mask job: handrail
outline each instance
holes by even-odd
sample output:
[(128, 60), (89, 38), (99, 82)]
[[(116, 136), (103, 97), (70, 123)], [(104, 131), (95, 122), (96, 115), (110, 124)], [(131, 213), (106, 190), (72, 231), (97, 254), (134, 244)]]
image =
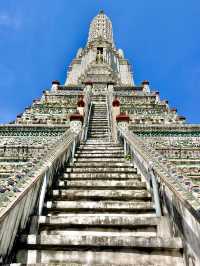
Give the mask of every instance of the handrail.
[[(165, 158), (158, 153), (159, 152), (154, 151), (152, 147), (149, 147), (145, 141), (140, 140), (140, 138), (133, 133), (129, 131), (123, 132), (118, 126), (117, 128), (118, 134), (118, 138), (124, 140), (129, 147), (129, 151), (133, 151), (134, 160), (138, 158), (139, 161), (143, 167), (143, 170), (141, 170), (142, 174), (146, 175), (145, 170), (147, 174), (151, 171), (155, 177), (158, 183), (164, 184), (184, 203), (188, 202), (191, 206), (190, 211), (193, 207), (193, 214), (200, 220), (200, 215), (199, 211), (200, 211), (199, 205), (200, 203), (199, 198), (196, 198), (180, 180), (178, 173), (176, 172), (176, 168)], [(138, 161), (135, 163), (139, 165)]]
[(85, 132), (87, 125), (89, 110), (91, 102), (91, 97), (88, 91), (86, 91), (84, 97), (85, 101), (84, 116), (83, 127), (81, 140), (84, 141), (85, 139)]
[(91, 113), (92, 106), (93, 104), (91, 101), (89, 107), (89, 113), (88, 111), (86, 123), (84, 129), (84, 133), (83, 131), (84, 134), (84, 136), (83, 140), (86, 141), (87, 140), (88, 132), (89, 124)]
[(111, 136), (112, 141), (114, 137), (113, 121), (112, 112), (112, 103), (111, 105), (112, 99), (112, 93), (109, 91), (108, 90), (107, 97), (107, 110), (108, 116), (109, 126), (108, 124), (109, 128), (109, 139)]
[(144, 159), (141, 155), (140, 150), (138, 150), (135, 144), (130, 135), (130, 133), (128, 137), (126, 135), (127, 133), (122, 131), (119, 127), (117, 127), (118, 139), (123, 141), (124, 149), (124, 155), (127, 156), (128, 154), (131, 155), (132, 159), (138, 170), (146, 180), (148, 184), (149, 191), (150, 191), (153, 197), (155, 205), (156, 213), (156, 214), (159, 218), (161, 215), (161, 208), (160, 204), (158, 186), (157, 181), (153, 172), (151, 162), (144, 160)]
[(109, 142), (111, 141), (112, 136), (111, 121), (110, 113), (109, 102), (109, 97), (107, 93), (106, 102), (107, 114), (108, 124), (108, 128)]
[(82, 130), (76, 136), (71, 130), (67, 130), (62, 136), (59, 140), (54, 143), (52, 149), (42, 158), (38, 160), (34, 167), (26, 176), (26, 182), (22, 192), (16, 193), (17, 194), (15, 199), (11, 201), (8, 205), (0, 210), (0, 263), (10, 252), (17, 234), (17, 233), (25, 228), (31, 214), (37, 209), (40, 214), (44, 199), (47, 188), (51, 186), (55, 173), (62, 167), (64, 167), (65, 163), (73, 156), (72, 151), (74, 145), (77, 145), (81, 138)]
[(119, 140), (124, 141), (125, 153), (128, 154), (129, 152), (132, 157), (134, 164), (145, 179), (146, 179), (148, 187), (153, 196), (157, 216), (161, 216), (161, 211), (159, 205), (162, 203), (163, 214), (167, 214), (168, 222), (171, 228), (172, 237), (180, 235), (184, 243), (184, 253), (187, 258), (191, 257), (195, 261), (195, 265), (200, 265), (199, 241), (200, 237), (200, 199), (194, 195), (185, 184), (181, 182), (180, 178), (185, 178), (177, 173), (176, 168), (165, 158), (158, 152), (153, 149), (145, 140), (141, 140), (139, 137), (128, 130), (123, 130), (117, 126), (117, 133)]

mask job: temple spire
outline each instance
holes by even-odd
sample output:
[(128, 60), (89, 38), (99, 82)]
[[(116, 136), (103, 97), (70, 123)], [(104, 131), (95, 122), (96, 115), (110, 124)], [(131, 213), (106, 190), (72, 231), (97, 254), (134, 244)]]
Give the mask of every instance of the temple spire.
[(103, 10), (100, 10), (99, 14), (95, 17), (93, 19), (90, 25), (88, 40), (88, 44), (100, 38), (108, 42), (114, 47), (115, 47), (113, 37), (112, 22), (104, 12)]

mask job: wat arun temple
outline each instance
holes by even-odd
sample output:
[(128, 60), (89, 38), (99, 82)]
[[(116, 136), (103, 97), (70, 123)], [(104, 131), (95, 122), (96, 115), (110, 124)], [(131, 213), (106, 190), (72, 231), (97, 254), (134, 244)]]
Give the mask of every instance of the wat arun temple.
[(114, 41), (111, 19), (101, 10), (91, 22), (87, 42), (84, 48), (80, 48), (69, 66), (65, 83), (61, 85), (58, 80), (54, 80), (49, 88), (41, 92), (42, 96), (37, 99), (11, 122), (0, 126), (0, 265), (29, 266), (182, 266), (200, 266), (200, 125), (187, 124), (185, 118), (177, 113), (176, 109), (170, 107), (167, 100), (162, 100), (158, 91), (151, 88), (149, 81), (145, 80), (140, 84), (135, 84), (131, 67), (122, 50), (117, 48)]

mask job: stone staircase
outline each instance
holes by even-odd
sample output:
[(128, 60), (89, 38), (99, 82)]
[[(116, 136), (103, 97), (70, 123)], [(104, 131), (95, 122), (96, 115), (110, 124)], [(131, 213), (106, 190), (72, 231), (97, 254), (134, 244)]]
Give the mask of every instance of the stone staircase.
[(33, 217), (31, 226), (25, 235), (21, 235), (15, 260), (18, 264), (11, 265), (36, 265), (40, 266), (77, 265), (94, 265), (104, 266), (108, 265), (163, 266), (184, 266), (182, 255), (183, 248), (181, 238), (171, 238), (166, 219), (156, 217), (155, 211), (151, 196), (147, 190), (146, 184), (132, 164), (125, 159), (122, 147), (118, 144), (108, 141), (108, 125), (105, 96), (94, 96), (87, 141), (78, 147), (73, 163), (70, 163), (55, 183), (44, 207), (43, 216)]

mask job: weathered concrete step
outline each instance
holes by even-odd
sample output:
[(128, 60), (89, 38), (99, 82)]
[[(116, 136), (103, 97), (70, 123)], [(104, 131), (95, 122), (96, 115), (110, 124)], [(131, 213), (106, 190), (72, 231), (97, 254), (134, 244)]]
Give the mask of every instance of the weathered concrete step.
[(87, 188), (103, 189), (107, 188), (124, 189), (144, 189), (146, 188), (146, 184), (145, 182), (135, 181), (129, 181), (131, 180), (125, 181), (106, 180), (79, 180), (77, 181), (59, 181), (59, 187), (72, 188), (82, 188), (89, 189)]
[(160, 218), (156, 217), (136, 217), (135, 215), (127, 214), (116, 215), (114, 214), (101, 214), (101, 216), (96, 216), (89, 214), (83, 214), (79, 215), (75, 215), (61, 216), (56, 215), (50, 216), (38, 216), (38, 223), (40, 227), (40, 230), (44, 229), (55, 228), (59, 228), (78, 227), (78, 226), (95, 228), (96, 227), (100, 228), (102, 226), (103, 230), (111, 228), (113, 231), (114, 228), (138, 230), (147, 230), (144, 228), (156, 228), (159, 223)]
[(155, 212), (154, 206), (151, 202), (137, 201), (116, 201), (110, 200), (99, 202), (101, 201), (66, 201), (61, 200), (57, 201), (47, 201), (46, 206), (46, 207), (49, 211), (60, 212), (64, 211), (64, 214), (68, 215), (68, 213), (76, 213), (76, 215), (80, 214), (84, 212), (91, 213), (95, 213), (95, 216), (98, 212), (101, 216), (103, 212), (107, 214), (107, 215), (111, 213), (116, 213), (120, 214), (120, 218), (122, 213), (137, 213), (137, 218), (139, 214), (145, 215), (144, 214), (144, 213), (150, 215), (154, 214)]
[(116, 144), (112, 142), (110, 142), (103, 140), (101, 142), (97, 141), (96, 142), (94, 141), (87, 140), (85, 144), (85, 146), (90, 146), (94, 145), (94, 146), (96, 145), (97, 147), (97, 145), (101, 147), (119, 147), (119, 144)]
[(88, 134), (101, 134), (99, 133), (103, 134), (108, 133), (108, 129), (92, 129), (92, 131), (89, 127), (88, 132)]
[(125, 161), (120, 163), (121, 162), (101, 162), (103, 161), (95, 162), (90, 162), (92, 161), (86, 162), (86, 161), (84, 162), (77, 162), (71, 163), (68, 165), (75, 167), (87, 167), (85, 168), (92, 167), (103, 167), (105, 166), (110, 168), (115, 167), (132, 167), (134, 166), (129, 163)]
[(127, 179), (125, 180), (129, 179), (133, 180), (137, 179), (141, 179), (140, 175), (139, 175), (136, 173), (129, 174), (125, 173), (105, 173), (99, 172), (101, 173), (89, 173), (91, 174), (85, 173), (64, 173), (64, 179), (71, 178), (71, 179), (75, 178), (90, 179), (108, 179), (106, 180), (116, 179), (120, 180)]
[(108, 126), (97, 126), (93, 125), (88, 127), (88, 131), (98, 131), (100, 130), (104, 131), (108, 131)]
[(92, 150), (92, 149), (88, 151), (89, 150), (85, 150), (84, 149), (80, 150), (77, 150), (76, 154), (108, 154), (112, 155), (113, 154), (117, 154), (124, 155), (124, 154), (123, 150), (107, 150), (109, 149), (101, 150), (102, 149), (96, 150)]
[(106, 115), (102, 116), (93, 116), (90, 120), (90, 122), (99, 121), (106, 121), (107, 123), (108, 119)]
[(80, 145), (81, 146), (77, 149), (80, 150), (88, 150), (86, 151), (94, 150), (94, 149), (98, 151), (100, 150), (104, 150), (105, 152), (105, 150), (112, 151), (123, 151), (123, 148), (121, 147), (111, 147), (107, 146), (103, 147), (105, 146), (101, 146), (85, 145), (86, 146)]
[(89, 138), (93, 137), (93, 138), (95, 137), (99, 138), (103, 138), (107, 136), (108, 136), (108, 132), (97, 132), (91, 133), (93, 132), (88, 132), (88, 136)]
[(125, 236), (121, 236), (116, 234), (108, 236), (103, 234), (103, 232), (100, 234), (90, 234), (90, 232), (81, 232), (73, 234), (67, 236), (63, 235), (21, 235), (20, 242), (24, 245), (29, 246), (42, 249), (42, 245), (43, 246), (51, 248), (58, 246), (57, 247), (63, 248), (67, 246), (70, 247), (99, 247), (97, 248), (104, 247), (111, 247), (116, 249), (119, 248), (139, 248), (151, 250), (155, 250), (159, 251), (164, 249), (167, 250), (180, 250), (183, 248), (181, 238), (172, 238), (150, 237), (145, 237)]
[(63, 230), (61, 227), (61, 230), (57, 228), (55, 229), (48, 228), (46, 231), (46, 229), (40, 230), (40, 237), (42, 237), (48, 235), (54, 235), (58, 236), (59, 235), (63, 237), (65, 236), (67, 239), (70, 235), (71, 237), (75, 236), (76, 237), (77, 235), (80, 236), (82, 235), (85, 236), (86, 232), (92, 237), (102, 236), (103, 235), (105, 237), (114, 237), (112, 236), (119, 237), (123, 237), (127, 236), (128, 237), (132, 236), (139, 237), (156, 237), (156, 232), (155, 228), (149, 227), (148, 230), (139, 231), (135, 230), (116, 230), (108, 231), (104, 229), (104, 230), (101, 228), (88, 228), (87, 226), (87, 230), (83, 230), (86, 228), (82, 228), (82, 231), (79, 227), (77, 228), (70, 228), (70, 230)]
[(91, 131), (91, 127), (93, 132), (94, 130), (94, 132), (98, 130), (98, 131), (101, 130), (106, 130), (104, 129), (108, 130), (108, 126), (104, 125), (105, 128), (96, 128), (94, 129), (95, 124), (91, 124), (89, 129), (87, 129)]
[(49, 253), (49, 250), (30, 250), (27, 252), (24, 250), (20, 250), (17, 255), (18, 261), (22, 261), (26, 263), (27, 258), (31, 264), (10, 264), (13, 266), (23, 266), (27, 265), (32, 266), (123, 266), (169, 266), (184, 266), (182, 255), (178, 252), (171, 254), (167, 252), (162, 251), (162, 253), (152, 252), (143, 252), (131, 249), (127, 251), (119, 250), (117, 252), (105, 250), (97, 251), (88, 249), (83, 251), (79, 250), (66, 250), (68, 251), (51, 250)]
[(96, 120), (108, 121), (107, 115), (99, 115), (97, 116), (92, 116), (89, 121), (98, 121)]
[(74, 158), (74, 162), (86, 162), (90, 163), (95, 162), (100, 163), (98, 162), (103, 163), (113, 163), (111, 162), (120, 163), (131, 163), (127, 160), (124, 160), (124, 158), (105, 158), (99, 157), (101, 158), (89, 158), (91, 159), (85, 158)]
[(95, 125), (99, 125), (108, 126), (108, 121), (107, 121), (104, 119), (93, 119), (95, 120), (90, 120), (89, 125), (91, 126)]
[(101, 159), (106, 158), (123, 158), (125, 157), (120, 154), (93, 154), (87, 153), (89, 154), (75, 154), (75, 158), (78, 158), (76, 157), (81, 158), (103, 158)]
[(56, 190), (56, 189), (52, 191), (52, 194), (54, 198), (64, 199), (73, 200), (121, 200), (128, 201), (130, 200), (141, 201), (141, 200), (146, 201), (151, 200), (151, 196), (150, 193), (145, 190), (126, 190), (114, 189), (116, 190), (110, 189), (98, 190), (92, 189), (94, 190), (80, 189), (72, 189), (68, 188), (70, 189), (64, 189)]
[(91, 167), (85, 168), (81, 167), (71, 168), (67, 167), (65, 170), (66, 173), (76, 173), (80, 172), (85, 173), (98, 173), (96, 172), (105, 173), (136, 173), (136, 169), (132, 168), (134, 167), (127, 166), (129, 167), (114, 167), (116, 168), (108, 167)]
[(109, 144), (109, 142), (107, 143), (103, 142), (103, 140), (101, 141), (95, 141), (87, 140), (85, 143), (80, 145), (79, 148), (82, 149), (82, 148), (85, 149), (96, 149), (94, 148), (101, 149), (109, 149), (107, 150), (111, 149), (109, 150), (116, 149), (122, 149), (120, 148), (124, 149), (122, 147), (117, 144), (116, 145), (114, 144)]
[(101, 118), (106, 118), (104, 119), (108, 120), (107, 115), (105, 112), (102, 112), (98, 111), (98, 114), (92, 115), (93, 116), (89, 119), (91, 120), (95, 119), (98, 118), (96, 119)]

